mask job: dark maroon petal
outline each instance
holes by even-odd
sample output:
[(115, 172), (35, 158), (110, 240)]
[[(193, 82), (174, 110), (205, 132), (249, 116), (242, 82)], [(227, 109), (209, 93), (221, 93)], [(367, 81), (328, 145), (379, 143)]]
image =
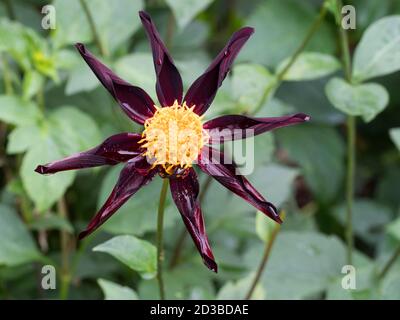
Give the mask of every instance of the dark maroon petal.
[[(124, 203), (142, 187), (151, 181), (155, 174), (155, 170), (149, 172), (150, 167), (145, 158), (141, 157), (138, 161), (132, 160), (126, 163), (120, 174), (119, 178), (113, 190), (103, 206), (90, 222), (85, 230), (79, 234), (79, 239), (81, 239), (92, 233), (116, 212)], [(142, 168), (147, 165), (148, 170), (147, 174), (143, 174), (137, 170), (137, 165)]]
[(217, 56), (207, 69), (204, 74), (199, 77), (191, 86), (186, 94), (184, 99), (189, 107), (195, 105), (194, 112), (200, 115), (206, 111), (212, 102), (218, 90), (230, 69), (233, 62), (242, 47), (253, 33), (254, 29), (249, 27), (245, 27), (234, 33), (228, 43)]
[(172, 106), (176, 99), (180, 104), (182, 100), (183, 88), (182, 80), (179, 72), (174, 64), (173, 60), (161, 39), (159, 34), (150, 16), (146, 12), (140, 11), (139, 15), (148, 37), (152, 48), (154, 64), (157, 78), (156, 87), (157, 96), (162, 106)]
[(241, 197), (256, 208), (278, 223), (282, 223), (277, 210), (274, 205), (266, 201), (262, 195), (253, 187), (247, 179), (238, 172), (237, 166), (218, 150), (204, 146), (198, 160), (198, 165), (202, 171), (214, 178), (229, 190)]
[(154, 103), (150, 97), (145, 91), (138, 87), (130, 85), (130, 84), (113, 73), (113, 71), (103, 64), (88, 50), (87, 50), (83, 44), (77, 43), (75, 46), (83, 58), (99, 80), (120, 105), (123, 111), (133, 120), (142, 125), (146, 119), (153, 116), (155, 110)]
[(202, 127), (207, 130), (210, 137), (209, 143), (221, 143), (225, 141), (235, 140), (258, 135), (270, 130), (304, 122), (309, 120), (310, 116), (300, 113), (294, 115), (269, 118), (259, 118), (249, 117), (242, 115), (228, 115), (219, 117), (206, 122)]
[(198, 198), (199, 190), (199, 185), (196, 174), (193, 168), (190, 168), (187, 176), (181, 177), (170, 178), (170, 187), (172, 196), (186, 226), (195, 244), (203, 259), (204, 264), (212, 271), (217, 272), (217, 266), (209, 243), (204, 224), (204, 221)]
[(78, 153), (63, 159), (59, 160), (43, 165), (40, 165), (34, 170), (41, 174), (51, 174), (62, 171), (95, 167), (105, 165), (114, 165), (118, 163), (127, 161), (138, 156), (143, 152), (140, 148), (139, 142), (142, 138), (140, 134), (128, 133), (122, 133), (111, 136), (98, 146), (87, 151)]

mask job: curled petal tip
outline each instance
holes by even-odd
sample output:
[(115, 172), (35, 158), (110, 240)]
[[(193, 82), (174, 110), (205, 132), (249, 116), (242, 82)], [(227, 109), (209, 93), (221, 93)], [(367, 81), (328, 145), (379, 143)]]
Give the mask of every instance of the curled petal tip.
[(218, 272), (218, 267), (215, 261), (209, 257), (205, 255), (202, 256), (204, 264), (208, 267), (207, 268), (216, 273)]
[(140, 11), (139, 12), (139, 17), (143, 20), (151, 20), (151, 19), (150, 15), (146, 12), (142, 10)]
[(294, 116), (297, 118), (299, 118), (304, 121), (310, 121), (311, 117), (308, 115), (303, 113), (299, 113)]
[(40, 174), (46, 174), (47, 172), (47, 170), (46, 166), (40, 165), (38, 165), (34, 171)]
[(251, 35), (255, 32), (255, 29), (251, 27), (245, 26), (247, 27), (243, 27), (240, 31), (241, 31), (245, 33), (250, 36)]

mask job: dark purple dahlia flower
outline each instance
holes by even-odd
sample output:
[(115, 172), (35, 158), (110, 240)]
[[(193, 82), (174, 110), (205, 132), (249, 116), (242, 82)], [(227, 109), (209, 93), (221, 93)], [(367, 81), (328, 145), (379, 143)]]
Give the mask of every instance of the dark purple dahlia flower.
[(142, 89), (128, 83), (116, 75), (89, 52), (83, 44), (75, 44), (78, 51), (103, 85), (107, 89), (130, 119), (144, 126), (143, 133), (122, 133), (111, 136), (97, 147), (48, 164), (38, 166), (35, 171), (41, 174), (51, 174), (62, 171), (108, 165), (115, 165), (122, 162), (126, 163), (112, 192), (103, 206), (90, 222), (86, 229), (78, 235), (80, 239), (92, 233), (118, 210), (123, 204), (143, 186), (150, 182), (157, 173), (162, 177), (170, 179), (170, 188), (173, 199), (189, 232), (207, 267), (216, 272), (217, 266), (206, 234), (203, 217), (198, 198), (199, 186), (196, 173), (192, 166), (195, 162), (203, 172), (213, 177), (224, 186), (248, 202), (278, 223), (282, 223), (276, 208), (259, 193), (244, 176), (239, 175), (234, 163), (220, 160), (225, 159), (222, 152), (209, 146), (224, 141), (247, 137), (249, 133), (257, 135), (273, 129), (306, 121), (310, 118), (303, 114), (272, 118), (257, 118), (240, 115), (230, 115), (218, 117), (203, 124), (201, 120), (203, 115), (208, 109), (239, 51), (255, 30), (249, 27), (243, 28), (236, 32), (203, 74), (191, 85), (184, 97), (181, 77), (150, 16), (144, 12), (139, 12), (140, 17), (151, 44), (157, 80), (156, 91), (161, 107), (157, 107), (149, 95)]

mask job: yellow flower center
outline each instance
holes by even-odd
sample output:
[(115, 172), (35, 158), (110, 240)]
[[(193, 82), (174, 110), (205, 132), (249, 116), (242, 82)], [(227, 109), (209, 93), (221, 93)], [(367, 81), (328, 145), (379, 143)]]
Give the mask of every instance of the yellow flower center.
[(167, 174), (175, 173), (175, 169), (180, 168), (185, 169), (191, 166), (193, 162), (197, 159), (201, 149), (208, 140), (208, 135), (202, 127), (201, 117), (193, 112), (194, 106), (190, 108), (184, 103), (180, 106), (176, 100), (173, 105), (169, 107), (158, 108), (153, 117), (146, 120), (144, 124), (144, 130), (142, 134), (142, 147), (146, 149), (144, 155), (153, 166), (160, 165), (164, 168)]

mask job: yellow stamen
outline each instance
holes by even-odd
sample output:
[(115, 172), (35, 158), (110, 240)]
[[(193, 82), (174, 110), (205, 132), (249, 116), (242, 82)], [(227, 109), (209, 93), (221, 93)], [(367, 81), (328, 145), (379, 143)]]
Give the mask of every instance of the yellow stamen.
[(153, 117), (146, 120), (144, 124), (144, 130), (140, 142), (146, 150), (143, 154), (154, 165), (161, 165), (167, 174), (173, 174), (177, 166), (185, 169), (191, 167), (192, 163), (197, 159), (201, 149), (208, 140), (208, 135), (203, 129), (200, 116), (193, 112), (194, 106), (189, 108), (185, 102), (180, 106), (176, 100), (173, 105), (169, 107), (159, 108), (157, 107)]

